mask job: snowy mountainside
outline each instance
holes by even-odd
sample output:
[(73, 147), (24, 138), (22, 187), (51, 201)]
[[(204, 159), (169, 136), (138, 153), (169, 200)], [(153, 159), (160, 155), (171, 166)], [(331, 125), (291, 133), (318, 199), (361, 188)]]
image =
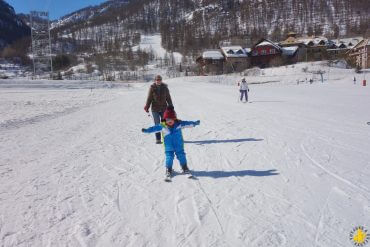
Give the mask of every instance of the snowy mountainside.
[(0, 49), (13, 42), (23, 37), (30, 35), (30, 28), (16, 15), (13, 7), (8, 4), (3, 0), (0, 0)]
[(62, 26), (69, 25), (80, 22), (85, 22), (99, 15), (101, 15), (106, 11), (113, 8), (119, 8), (129, 3), (131, 1), (129, 0), (110, 0), (108, 1), (102, 3), (102, 4), (95, 6), (90, 6), (79, 10), (69, 14), (62, 17), (58, 20), (54, 20), (51, 24), (51, 28), (54, 28)]
[[(180, 174), (178, 161), (173, 162), (176, 173), (171, 184), (164, 182), (164, 146), (154, 144), (155, 136), (141, 133), (141, 129), (152, 125), (153, 121), (142, 109), (149, 87), (149, 83), (136, 83), (129, 87), (109, 88), (91, 89), (85, 87), (84, 82), (56, 81), (8, 81), (6, 87), (0, 86), (0, 111), (7, 109), (6, 114), (0, 114), (0, 238), (3, 247), (18, 246), (187, 246), (312, 247), (347, 247), (355, 244), (349, 237), (354, 227), (370, 228), (370, 137), (368, 109), (370, 102), (370, 88), (352, 82), (352, 77), (358, 75), (352, 70), (336, 68), (334, 74), (341, 74), (342, 78), (329, 77), (324, 83), (302, 84), (298, 85), (279, 83), (250, 85), (249, 97), (252, 103), (238, 102), (238, 86), (224, 83), (214, 83), (214, 77), (205, 76), (164, 79), (169, 87), (177, 115), (184, 120), (200, 120), (201, 124), (195, 128), (183, 130), (188, 165), (198, 179), (190, 180)], [(274, 76), (276, 81), (282, 78), (284, 71), (263, 71)], [(309, 70), (315, 70), (318, 65), (307, 64)], [(73, 83), (77, 84), (75, 89), (68, 87)], [(31, 84), (45, 84), (42, 88)], [(20, 84), (10, 88), (11, 83)], [(288, 68), (291, 75), (294, 68)]]
[[(248, 37), (255, 39), (262, 37), (269, 37), (279, 41), (284, 38), (287, 32), (294, 31), (300, 34), (336, 36), (342, 36), (358, 34), (365, 35), (369, 32), (370, 14), (370, 1), (362, 0), (355, 1), (349, 0), (288, 0), (283, 2), (272, 0), (240, 0), (236, 1), (224, 0), (209, 0), (205, 1), (191, 0), (139, 0), (130, 2), (120, 7), (110, 8), (105, 11), (90, 18), (87, 24), (76, 23), (63, 26), (64, 22), (68, 23), (69, 18), (82, 18), (88, 11), (62, 18), (59, 22), (57, 31), (61, 36), (61, 32), (91, 33), (104, 27), (112, 30), (120, 27), (119, 33), (130, 32), (160, 32), (163, 37), (163, 44), (166, 49), (173, 51), (192, 50), (217, 44), (219, 40), (235, 37)], [(89, 34), (90, 39), (95, 35)], [(111, 2), (107, 2), (108, 7)]]

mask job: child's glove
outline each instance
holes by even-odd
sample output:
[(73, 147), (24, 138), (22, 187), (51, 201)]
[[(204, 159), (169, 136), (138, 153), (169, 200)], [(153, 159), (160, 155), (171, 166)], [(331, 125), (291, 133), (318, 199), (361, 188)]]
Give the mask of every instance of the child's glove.
[(200, 124), (200, 120), (196, 120), (198, 121), (195, 121), (195, 125), (199, 125)]
[(147, 129), (143, 128), (140, 130), (144, 133), (147, 133), (148, 132)]

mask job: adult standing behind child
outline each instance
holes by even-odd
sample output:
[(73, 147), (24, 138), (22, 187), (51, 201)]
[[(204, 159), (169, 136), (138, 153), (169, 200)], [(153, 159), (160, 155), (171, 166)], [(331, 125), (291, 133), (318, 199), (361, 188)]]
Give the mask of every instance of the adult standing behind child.
[[(145, 106), (144, 105), (144, 109), (148, 114), (150, 106), (152, 113), (154, 122), (156, 125), (160, 123), (161, 119), (163, 118), (163, 114), (167, 107), (167, 106), (171, 105), (172, 107), (172, 101), (169, 90), (167, 84), (163, 83), (162, 81), (162, 77), (158, 74), (155, 78), (155, 82), (151, 85), (149, 90)], [(156, 138), (156, 142), (157, 144), (161, 144), (161, 136), (160, 132), (155, 134)]]
[(243, 101), (243, 95), (245, 98), (245, 102), (248, 102), (248, 94), (249, 90), (248, 85), (245, 79), (244, 77), (241, 82), (238, 83), (240, 94), (241, 92), (240, 101)]

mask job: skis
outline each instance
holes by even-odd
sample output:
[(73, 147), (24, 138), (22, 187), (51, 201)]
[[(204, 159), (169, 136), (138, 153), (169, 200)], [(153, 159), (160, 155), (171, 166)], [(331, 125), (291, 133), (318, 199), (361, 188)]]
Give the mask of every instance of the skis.
[(166, 173), (166, 176), (164, 180), (166, 182), (172, 182), (172, 174), (168, 175)]
[(186, 172), (181, 174), (183, 174), (189, 179), (195, 179), (195, 177), (193, 175), (190, 171)]
[(165, 177), (164, 181), (167, 182), (172, 182), (172, 178), (176, 175), (185, 175), (187, 179), (192, 179), (196, 180), (197, 179), (190, 171), (185, 173), (181, 172), (176, 172), (174, 171), (170, 174), (166, 174)]

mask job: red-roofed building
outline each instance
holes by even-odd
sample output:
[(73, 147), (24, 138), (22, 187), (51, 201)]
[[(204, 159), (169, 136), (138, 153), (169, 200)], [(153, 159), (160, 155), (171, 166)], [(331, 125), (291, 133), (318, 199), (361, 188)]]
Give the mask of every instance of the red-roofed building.
[(254, 45), (251, 49), (251, 62), (252, 66), (265, 67), (282, 65), (283, 64), (282, 53), (283, 52), (281, 47), (273, 42), (267, 39), (262, 39)]

